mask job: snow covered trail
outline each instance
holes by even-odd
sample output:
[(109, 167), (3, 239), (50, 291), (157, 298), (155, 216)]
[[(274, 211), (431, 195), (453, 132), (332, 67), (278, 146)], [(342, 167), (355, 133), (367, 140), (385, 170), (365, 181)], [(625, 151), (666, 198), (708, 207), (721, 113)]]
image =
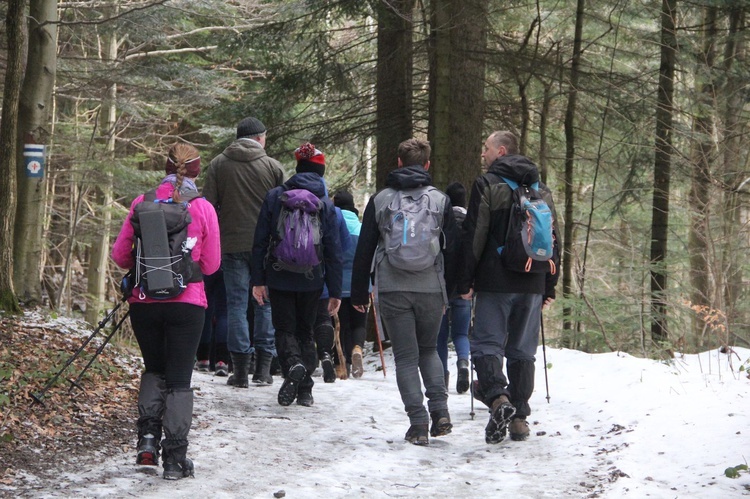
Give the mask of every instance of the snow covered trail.
[[(386, 349), (387, 377), (375, 369), (381, 363), (378, 354), (367, 355), (364, 377), (325, 384), (316, 376), (314, 407), (280, 407), (275, 400), (282, 379), (275, 377), (272, 387), (231, 388), (225, 385), (226, 379), (196, 372), (192, 381), (196, 390), (195, 415), (189, 454), (196, 466), (196, 478), (174, 482), (161, 479), (161, 469), (134, 466), (134, 449), (100, 462), (81, 462), (81, 473), (66, 474), (35, 497), (270, 498), (282, 490), (287, 498), (495, 497), (501, 494), (519, 498), (570, 497), (734, 497), (750, 494), (750, 480), (746, 473), (734, 481), (723, 476), (724, 468), (743, 463), (747, 444), (749, 380), (736, 370), (741, 362), (733, 360), (734, 374), (728, 368), (728, 356), (712, 352), (681, 358), (671, 365), (621, 354), (592, 354), (547, 348), (551, 400), (547, 404), (541, 350), (537, 360), (536, 390), (532, 399), (531, 436), (527, 442), (505, 441), (498, 445), (485, 445), (486, 408), (477, 401), (473, 421), (469, 394), (455, 394), (455, 357), (451, 357), (451, 381), (449, 405), (454, 426), (451, 435), (430, 439), (430, 447), (411, 446), (402, 439), (409, 425), (398, 393), (391, 351)], [(736, 349), (743, 362), (750, 357), (750, 350)]]

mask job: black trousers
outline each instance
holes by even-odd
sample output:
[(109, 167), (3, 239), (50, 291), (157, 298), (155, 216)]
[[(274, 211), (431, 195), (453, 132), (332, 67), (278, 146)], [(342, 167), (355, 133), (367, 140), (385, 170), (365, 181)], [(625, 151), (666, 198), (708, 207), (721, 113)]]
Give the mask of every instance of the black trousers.
[(185, 303), (132, 303), (130, 307), (130, 317), (132, 326), (141, 351), (146, 371), (164, 375), (167, 389), (189, 389), (192, 375), (195, 358), (203, 327), (205, 312), (203, 307)]
[(351, 357), (354, 346), (358, 346), (363, 347), (366, 339), (366, 314), (358, 311), (351, 305), (351, 298), (343, 298), (338, 314), (340, 322), (340, 336), (342, 347), (348, 364), (351, 364)]
[(303, 364), (309, 374), (313, 372), (317, 366), (317, 359), (313, 331), (317, 311), (318, 301), (323, 290), (302, 292), (286, 291), (269, 288), (269, 296), (271, 304), (273, 327), (274, 325), (276, 347), (283, 373), (288, 372), (289, 368), (299, 362)]

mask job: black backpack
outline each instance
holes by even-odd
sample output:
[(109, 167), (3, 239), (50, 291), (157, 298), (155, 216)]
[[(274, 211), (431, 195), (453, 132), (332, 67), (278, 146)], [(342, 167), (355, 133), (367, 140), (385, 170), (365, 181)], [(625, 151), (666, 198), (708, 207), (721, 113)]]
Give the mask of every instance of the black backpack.
[(163, 200), (157, 199), (155, 189), (145, 193), (143, 201), (135, 206), (130, 221), (134, 228), (136, 240), (134, 247), (135, 258), (134, 279), (134, 286), (140, 289), (140, 298), (166, 299), (173, 298), (179, 295), (186, 289), (189, 282), (201, 282), (203, 277), (198, 264), (192, 260), (192, 249), (196, 242), (187, 237), (187, 227), (192, 221), (188, 208), (190, 201), (201, 196), (196, 190), (180, 190), (180, 203), (174, 203), (171, 199)]

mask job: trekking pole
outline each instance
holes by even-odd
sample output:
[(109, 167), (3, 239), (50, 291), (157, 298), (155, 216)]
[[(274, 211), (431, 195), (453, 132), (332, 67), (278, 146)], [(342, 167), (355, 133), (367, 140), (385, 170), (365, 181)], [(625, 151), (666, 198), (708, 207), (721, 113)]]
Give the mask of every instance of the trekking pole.
[(36, 393), (29, 391), (28, 395), (32, 398), (32, 406), (37, 403), (43, 406), (45, 405), (43, 399), (46, 393), (54, 384), (58, 378), (83, 351), (84, 349), (93, 339), (106, 325), (122, 305), (127, 299), (127, 296), (123, 296), (120, 302), (112, 309), (110, 313), (99, 322), (97, 327), (89, 337), (84, 342), (79, 348), (66, 362), (63, 366), (45, 386), (40, 392)]
[[(474, 403), (474, 360), (473, 355), (470, 355), (471, 370), (470, 371), (470, 391), (471, 399), (470, 403), (471, 405), (470, 416), (473, 421), (475, 416)], [(471, 342), (473, 336), (474, 330), (474, 326), (475, 298), (476, 297), (472, 296), (471, 311), (470, 318), (469, 341)]]
[(374, 293), (371, 293), (371, 300), (373, 304), (373, 315), (375, 320), (376, 336), (378, 346), (380, 355), (381, 364), (383, 371), (384, 377), (386, 377), (386, 370), (383, 349), (381, 338), (382, 325), (379, 318), (377, 311), (377, 301), (375, 297)]
[(544, 328), (543, 315), (540, 313), (541, 336), (542, 340), (543, 354), (544, 368), (545, 378), (546, 394), (546, 398), (548, 403), (550, 402), (550, 398), (548, 380), (548, 373), (546, 355), (546, 350)]
[(119, 329), (128, 316), (130, 311), (128, 311), (117, 323), (112, 330), (95, 352), (92, 357), (82, 371), (78, 375), (75, 380), (69, 379), (68, 380), (71, 384), (69, 389), (69, 393), (73, 391), (73, 388), (78, 388), (82, 390), (84, 389), (79, 383), (85, 373), (93, 363), (96, 358), (98, 357), (114, 335)]

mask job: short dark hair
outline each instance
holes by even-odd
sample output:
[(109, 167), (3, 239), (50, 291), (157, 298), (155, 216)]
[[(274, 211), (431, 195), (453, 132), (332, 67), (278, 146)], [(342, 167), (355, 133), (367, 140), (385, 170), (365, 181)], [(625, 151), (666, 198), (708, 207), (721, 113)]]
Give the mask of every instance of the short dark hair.
[(423, 166), (427, 164), (430, 158), (431, 148), (429, 144), (426, 140), (411, 138), (400, 143), (398, 147), (398, 157), (401, 161), (404, 167), (408, 166), (419, 165)]
[(507, 154), (519, 154), (519, 150), (518, 139), (512, 132), (508, 131), (494, 131), (490, 136), (491, 139), (495, 146), (503, 146), (506, 148)]
[(464, 186), (461, 182), (454, 182), (447, 186), (445, 192), (448, 196), (450, 200), (452, 206), (457, 207), (466, 207), (466, 190)]

